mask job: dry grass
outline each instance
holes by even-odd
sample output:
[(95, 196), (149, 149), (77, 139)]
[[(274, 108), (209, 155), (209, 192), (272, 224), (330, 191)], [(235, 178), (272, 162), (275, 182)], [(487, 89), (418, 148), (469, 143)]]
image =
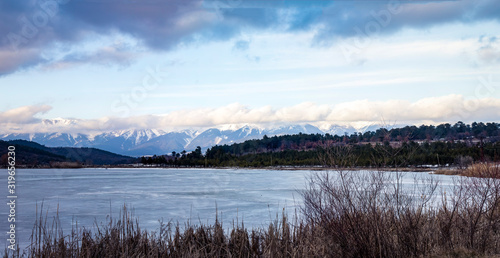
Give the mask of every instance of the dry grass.
[(449, 168), (447, 169), (440, 169), (433, 171), (434, 174), (447, 175), (460, 175), (463, 171), (463, 170), (456, 168)]
[(500, 179), (500, 164), (492, 163), (477, 163), (470, 166), (464, 170), (461, 174), (461, 175), (469, 177), (473, 177), (488, 178), (486, 177)]
[[(309, 187), (302, 192), (304, 200), (301, 218), (290, 222), (285, 214), (265, 229), (248, 229), (239, 224), (226, 232), (217, 218), (213, 225), (185, 225), (182, 230), (179, 225), (161, 223), (159, 232), (148, 232), (140, 229), (139, 224), (125, 206), (118, 220), (110, 219), (105, 226), (94, 225), (93, 230), (76, 228), (68, 235), (64, 235), (57, 217), (49, 226), (46, 216), (39, 215), (32, 236), (32, 243), (23, 256), (34, 257), (483, 257), (500, 256), (500, 180), (487, 177), (460, 177), (456, 183), (452, 193), (440, 198), (437, 192), (437, 182), (415, 178), (414, 189), (402, 189), (402, 173), (388, 173), (384, 172), (362, 173), (351, 171), (317, 173), (310, 178)], [(4, 255), (11, 257), (19, 256), (19, 252)], [(478, 168), (498, 171), (498, 167)]]
[(81, 168), (84, 166), (81, 163), (77, 162), (50, 162), (50, 167), (53, 168), (61, 168), (65, 169), (70, 168)]
[(452, 168), (435, 170), (433, 173), (435, 174), (450, 175), (458, 175), (470, 177), (477, 177), (484, 178), (488, 177), (493, 178), (500, 178), (500, 164), (494, 163), (476, 163), (469, 166), (461, 168)]
[[(437, 199), (436, 187), (437, 183), (431, 180), (425, 183), (415, 178), (414, 189), (408, 190), (402, 189), (400, 174), (391, 174), (385, 173), (362, 175), (350, 172), (340, 171), (340, 176), (321, 175), (311, 180), (310, 187), (304, 194), (305, 203), (303, 212), (308, 225), (315, 230), (313, 236), (317, 245), (326, 247), (324, 253), (314, 254), (320, 256), (361, 257), (408, 257), (447, 256), (454, 257), (458, 255), (471, 256), (487, 256), (500, 254), (500, 180), (489, 178), (461, 178), (456, 184), (451, 195), (444, 195), (442, 200)], [(388, 180), (394, 183), (388, 185)]]

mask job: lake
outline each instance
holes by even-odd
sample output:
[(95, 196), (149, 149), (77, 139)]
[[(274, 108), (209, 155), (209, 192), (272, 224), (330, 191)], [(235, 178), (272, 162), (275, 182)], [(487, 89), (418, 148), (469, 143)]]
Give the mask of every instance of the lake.
[[(17, 170), (16, 177), (17, 202), (16, 213), (16, 221), (17, 239), (25, 246), (28, 242), (34, 224), (37, 204), (39, 210), (43, 202), (44, 215), (48, 211), (49, 223), (58, 211), (65, 234), (69, 234), (73, 225), (91, 227), (95, 223), (105, 223), (108, 215), (117, 218), (124, 203), (139, 220), (142, 229), (155, 230), (159, 228), (159, 220), (178, 222), (182, 225), (189, 220), (193, 224), (213, 224), (217, 213), (225, 228), (230, 228), (234, 223), (243, 221), (246, 227), (266, 227), (285, 209), (292, 217), (302, 202), (299, 191), (305, 187), (308, 176), (316, 171), (295, 170), (203, 169), (172, 169), (148, 168), (146, 169), (43, 169)], [(453, 176), (431, 175), (426, 173), (406, 172), (402, 183), (407, 187), (411, 187), (414, 182), (414, 176), (436, 178), (444, 188), (453, 183)], [(7, 215), (9, 211), (7, 205), (0, 205), (0, 231), (8, 231)], [(7, 197), (7, 170), (0, 176), (3, 187), (3, 196)], [(362, 173), (372, 173), (367, 170)]]

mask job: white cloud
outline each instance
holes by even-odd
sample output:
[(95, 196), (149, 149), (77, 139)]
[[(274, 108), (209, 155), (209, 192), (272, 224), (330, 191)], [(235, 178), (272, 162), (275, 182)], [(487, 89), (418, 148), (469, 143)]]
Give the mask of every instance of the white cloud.
[(33, 106), (24, 106), (6, 111), (4, 112), (0, 112), (0, 124), (19, 124), (19, 125), (32, 123), (36, 122), (40, 122), (40, 119), (33, 117), (38, 114), (43, 114), (47, 112), (53, 108), (47, 105), (35, 105)]
[(383, 120), (390, 120), (409, 123), (418, 123), (422, 121), (447, 122), (451, 122), (460, 120), (467, 121), (497, 120), (500, 114), (500, 99), (493, 98), (473, 99), (465, 99), (463, 96), (454, 94), (446, 96), (425, 98), (412, 103), (408, 101), (400, 100), (391, 100), (382, 102), (366, 101), (368, 100), (345, 103), (335, 106), (328, 120), (342, 122), (371, 121), (375, 122)]
[(185, 128), (202, 128), (232, 124), (257, 124), (264, 125), (268, 124), (305, 123), (328, 123), (335, 124), (378, 123), (384, 121), (394, 121), (411, 124), (434, 123), (463, 121), (467, 122), (478, 121), (497, 121), (500, 116), (500, 99), (496, 98), (467, 99), (460, 95), (454, 95), (426, 98), (413, 102), (402, 100), (377, 101), (361, 100), (343, 103), (331, 106), (315, 104), (308, 102), (293, 106), (276, 109), (269, 106), (265, 106), (258, 108), (252, 108), (236, 103), (216, 108), (204, 108), (175, 111), (164, 115), (149, 115), (121, 118), (114, 117), (89, 120), (71, 120), (71, 122), (59, 120), (55, 123), (51, 123), (34, 118), (36, 114), (47, 112), (52, 107), (48, 106), (29, 106), (13, 109), (0, 114), (0, 124), (5, 132), (24, 132), (28, 133), (41, 132), (71, 132), (92, 133), (137, 128), (145, 128), (171, 130)]

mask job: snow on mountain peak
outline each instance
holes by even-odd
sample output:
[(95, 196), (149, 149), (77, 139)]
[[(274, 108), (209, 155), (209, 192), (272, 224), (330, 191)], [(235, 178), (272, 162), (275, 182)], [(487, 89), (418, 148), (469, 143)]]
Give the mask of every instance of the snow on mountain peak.
[(218, 126), (217, 129), (219, 129), (221, 131), (234, 131), (238, 130), (247, 125), (248, 124), (226, 124), (224, 125)]
[(43, 119), (42, 122), (43, 125), (72, 125), (77, 123), (78, 121), (73, 119), (55, 118), (53, 119)]
[(49, 140), (50, 139), (56, 138), (62, 135), (62, 133), (53, 133), (55, 134), (50, 134), (49, 136)]
[(141, 129), (139, 130), (135, 129), (132, 129), (128, 130), (122, 130), (109, 133), (115, 137), (122, 137), (126, 139), (126, 140), (133, 139), (136, 145), (142, 142), (148, 141), (159, 136), (166, 134), (164, 131), (156, 129)]
[(359, 122), (355, 122), (351, 123), (351, 126), (358, 132), (364, 133), (369, 127), (374, 126), (378, 126), (372, 122), (368, 122), (360, 121)]

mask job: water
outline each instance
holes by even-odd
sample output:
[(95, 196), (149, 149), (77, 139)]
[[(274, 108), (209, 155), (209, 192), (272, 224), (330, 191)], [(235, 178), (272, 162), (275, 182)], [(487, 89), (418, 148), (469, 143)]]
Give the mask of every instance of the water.
[[(189, 220), (193, 224), (213, 224), (217, 213), (225, 228), (230, 228), (234, 223), (244, 221), (246, 227), (265, 227), (285, 209), (289, 215), (294, 215), (302, 202), (299, 191), (306, 185), (307, 176), (317, 172), (301, 170), (289, 171), (232, 169), (152, 169), (45, 169), (17, 170), (16, 177), (17, 202), (16, 213), (16, 236), (22, 247), (27, 245), (35, 221), (36, 207), (43, 204), (44, 212), (48, 212), (49, 223), (57, 211), (66, 235), (76, 223), (89, 229), (95, 223), (105, 223), (108, 216), (118, 217), (121, 209), (125, 203), (138, 219), (142, 229), (155, 230), (159, 228), (159, 220), (178, 222), (182, 225)], [(403, 181), (406, 187), (411, 188), (414, 183), (413, 177), (417, 174), (421, 177), (435, 177), (445, 186), (452, 184), (453, 176), (430, 175), (426, 173), (407, 173)], [(9, 226), (7, 221), (8, 205), (0, 205), (0, 231), (7, 231)], [(2, 173), (0, 185), (4, 185), (2, 195), (7, 196), (7, 184), (6, 173)]]

